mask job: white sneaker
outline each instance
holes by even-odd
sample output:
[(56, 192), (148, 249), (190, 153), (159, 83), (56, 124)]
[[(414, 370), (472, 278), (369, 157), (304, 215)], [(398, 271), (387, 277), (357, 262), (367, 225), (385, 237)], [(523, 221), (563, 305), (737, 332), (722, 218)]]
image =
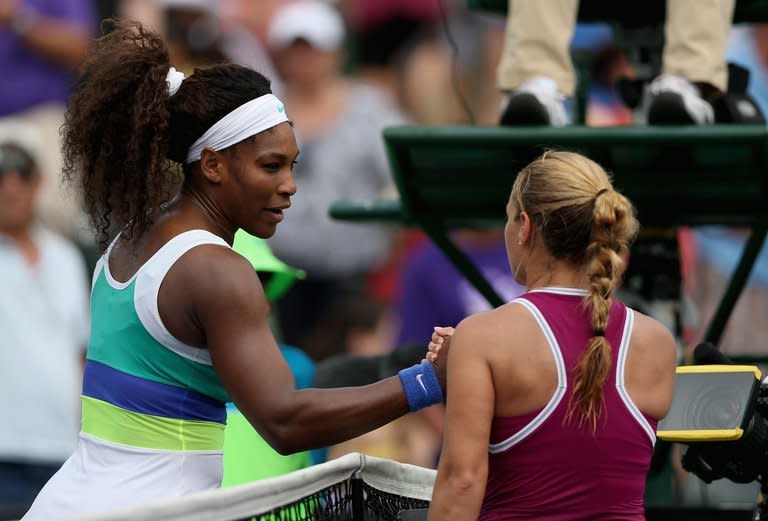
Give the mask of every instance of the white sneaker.
[(649, 87), (649, 101), (647, 105), (647, 123), (652, 124), (711, 124), (715, 122), (713, 106), (702, 98), (699, 90), (694, 84), (682, 77), (671, 75), (662, 75), (653, 80)]
[(539, 76), (528, 80), (519, 87), (506, 96), (502, 103), (502, 113), (499, 124), (505, 126), (526, 125), (547, 125), (561, 127), (570, 124), (570, 117), (566, 109), (565, 98), (558, 90), (555, 81), (547, 77)]

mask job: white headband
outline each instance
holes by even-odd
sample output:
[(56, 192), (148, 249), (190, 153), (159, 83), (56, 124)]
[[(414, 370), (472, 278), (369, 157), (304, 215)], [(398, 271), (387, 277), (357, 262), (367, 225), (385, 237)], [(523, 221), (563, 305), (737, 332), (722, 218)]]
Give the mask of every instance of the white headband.
[(191, 163), (200, 159), (202, 150), (208, 148), (218, 151), (240, 142), (244, 139), (271, 128), (288, 120), (283, 103), (271, 93), (254, 99), (240, 106), (215, 123), (198, 139), (191, 145), (186, 158), (186, 163)]
[(169, 93), (169, 97), (174, 95), (177, 92), (185, 78), (185, 74), (177, 70), (171, 66), (166, 76), (166, 81), (168, 85)]

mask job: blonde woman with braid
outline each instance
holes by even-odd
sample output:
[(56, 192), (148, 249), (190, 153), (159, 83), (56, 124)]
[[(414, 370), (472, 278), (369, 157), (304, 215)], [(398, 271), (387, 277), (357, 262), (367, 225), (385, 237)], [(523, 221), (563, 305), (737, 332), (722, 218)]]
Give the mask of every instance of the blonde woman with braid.
[(672, 398), (676, 358), (674, 337), (658, 322), (627, 307), (613, 297), (623, 269), (622, 254), (626, 252), (639, 227), (630, 202), (613, 188), (608, 175), (598, 164), (576, 153), (547, 152), (524, 168), (516, 178), (507, 208), (506, 240), (511, 269), (528, 291), (517, 299), (494, 310), (474, 315), (461, 322), (455, 331), (437, 329), (430, 347), (432, 361), (449, 337), (447, 411), (444, 441), (428, 520), (527, 520), (548, 521), (589, 520), (643, 520), (645, 480), (654, 448), (656, 423), (667, 414)]

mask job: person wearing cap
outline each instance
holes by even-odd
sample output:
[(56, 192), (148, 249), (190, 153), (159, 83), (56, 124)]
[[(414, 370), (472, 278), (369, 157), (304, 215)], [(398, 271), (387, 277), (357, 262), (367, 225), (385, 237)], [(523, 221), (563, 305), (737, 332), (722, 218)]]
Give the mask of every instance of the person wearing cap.
[(299, 151), (285, 104), (271, 93), (268, 78), (236, 63), (202, 67), (187, 78), (172, 67), (163, 39), (138, 23), (115, 21), (113, 30), (95, 42), (72, 95), (63, 129), (65, 173), (84, 197), (103, 255), (95, 265), (91, 296), (91, 328), (82, 386), (82, 421), (78, 448), (40, 492), (23, 520), (54, 520), (166, 500), (221, 486), (227, 401), (234, 402), (255, 429), (282, 455), (348, 440), (411, 412), (443, 401), (445, 364), (421, 363), (361, 389), (299, 389), (269, 327), (269, 305), (252, 263), (231, 248), (237, 229), (268, 239), (286, 217), (297, 189), (292, 170)]
[(38, 492), (76, 447), (79, 416), (79, 381), (83, 354), (88, 338), (87, 273), (83, 257), (72, 242), (50, 230), (38, 221), (36, 206), (43, 177), (33, 152), (35, 132), (28, 127), (15, 127), (13, 137), (0, 135), (0, 289), (0, 395), (0, 417), (4, 418), (0, 432), (0, 519), (17, 519), (28, 509)]
[(321, 312), (348, 295), (364, 291), (367, 278), (372, 269), (383, 263), (391, 253), (394, 239), (392, 230), (382, 226), (336, 221), (329, 216), (328, 207), (339, 199), (364, 200), (374, 199), (394, 190), (381, 132), (384, 127), (407, 123), (407, 118), (382, 89), (341, 74), (342, 50), (345, 34), (342, 18), (333, 6), (321, 1), (300, 0), (287, 3), (275, 13), (269, 26), (267, 41), (276, 68), (283, 81), (284, 99), (291, 112), (294, 128), (302, 153), (294, 172), (298, 189), (291, 218), (281, 225), (283, 232), (271, 238), (270, 243), (277, 256), (290, 264), (307, 270), (307, 280), (298, 281), (276, 305), (278, 321), (288, 343), (304, 346), (321, 319)]

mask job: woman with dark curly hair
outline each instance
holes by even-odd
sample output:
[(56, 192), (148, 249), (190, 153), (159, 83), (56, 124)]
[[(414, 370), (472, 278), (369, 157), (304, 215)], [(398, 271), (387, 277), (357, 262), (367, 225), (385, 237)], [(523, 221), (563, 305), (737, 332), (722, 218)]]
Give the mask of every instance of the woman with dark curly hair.
[[(179, 496), (219, 486), (222, 475), (222, 450), (227, 401), (233, 401), (259, 433), (279, 452), (286, 453), (338, 443), (378, 427), (408, 412), (443, 400), (435, 365), (426, 362), (404, 370), (397, 376), (361, 388), (298, 390), (269, 328), (264, 291), (250, 262), (229, 247), (238, 228), (265, 239), (274, 233), (297, 189), (291, 171), (299, 151), (283, 104), (271, 94), (269, 81), (257, 72), (230, 63), (197, 70), (187, 79), (170, 67), (167, 49), (159, 38), (136, 23), (117, 22), (114, 31), (96, 41), (70, 102), (64, 132), (66, 174), (81, 190), (104, 252), (95, 269), (91, 301), (92, 325), (82, 392), (82, 427), (79, 448), (45, 487), (24, 519), (54, 519)], [(182, 163), (182, 177), (173, 168)]]

